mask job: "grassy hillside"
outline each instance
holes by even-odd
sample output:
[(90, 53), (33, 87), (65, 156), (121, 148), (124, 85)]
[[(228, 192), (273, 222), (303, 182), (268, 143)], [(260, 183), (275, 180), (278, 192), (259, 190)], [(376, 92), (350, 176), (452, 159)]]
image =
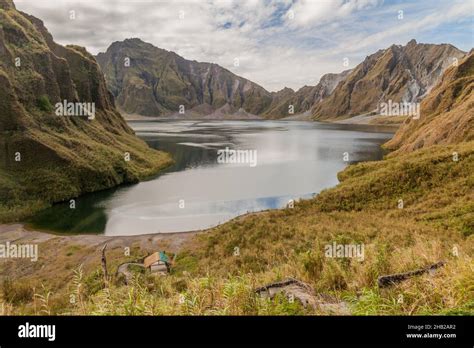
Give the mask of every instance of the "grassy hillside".
[[(106, 87), (104, 78), (96, 61), (84, 48), (73, 46), (64, 47), (57, 44), (39, 19), (16, 10), (11, 0), (0, 0), (0, 211), (0, 221), (16, 221), (53, 203), (76, 197), (84, 193), (109, 188), (123, 183), (134, 182), (156, 173), (172, 161), (168, 155), (151, 149), (141, 140), (136, 137), (115, 108), (113, 100)], [(79, 116), (57, 116), (53, 105), (65, 100), (69, 103), (94, 103), (96, 112), (94, 120)]]
[[(409, 125), (397, 134), (397, 151), (382, 161), (352, 165), (339, 174), (340, 184), (308, 200), (297, 202), (295, 207), (246, 215), (188, 239), (166, 240), (154, 236), (138, 239), (122, 237), (110, 243), (107, 253), (110, 281), (104, 284), (100, 263), (100, 250), (107, 237), (33, 235), (15, 230), (11, 239), (38, 243), (41, 257), (36, 263), (26, 259), (4, 260), (0, 263), (0, 314), (107, 314), (112, 315), (213, 314), (258, 315), (279, 314), (348, 314), (363, 315), (474, 314), (474, 143), (468, 126), (451, 141), (418, 141), (423, 133), (456, 129), (457, 120), (471, 120), (472, 72), (463, 61), (458, 70), (448, 70), (441, 85), (428, 96), (425, 106), (432, 111), (422, 132)], [(4, 198), (0, 217), (20, 216), (57, 200), (127, 181), (134, 181), (153, 172), (167, 161), (164, 155), (150, 150), (134, 136), (114, 109), (94, 60), (81, 48), (55, 46), (38, 21), (18, 13), (4, 0), (0, 0), (0, 16), (5, 22), (0, 40), (0, 50), (3, 54), (0, 66), (0, 123), (1, 139), (0, 196)], [(254, 291), (257, 287), (287, 278), (295, 277), (310, 285), (324, 306), (306, 308), (282, 295), (273, 300), (262, 299)], [(148, 252), (165, 249), (176, 258), (171, 274), (165, 277), (157, 277), (135, 268), (133, 283), (125, 286), (115, 272), (120, 263), (134, 261), (141, 262)], [(86, 100), (93, 97), (99, 106), (98, 122), (51, 118), (49, 103), (65, 96)], [(443, 260), (447, 264), (432, 274), (422, 275), (384, 289), (378, 289), (377, 278), (382, 275), (409, 271), (432, 264)], [(324, 250), (331, 243), (364, 245), (364, 259), (326, 257)], [(28, 69), (13, 73), (11, 59), (19, 51), (26, 60)], [(18, 163), (11, 159), (19, 148), (25, 159)], [(130, 151), (133, 161), (123, 161), (123, 151)], [(130, 247), (130, 255), (124, 250), (124, 246)]]
[[(309, 309), (282, 296), (274, 301), (260, 299), (253, 291), (256, 287), (288, 277), (298, 278), (313, 286), (317, 294), (334, 302), (345, 301), (352, 314), (474, 314), (474, 141), (454, 146), (434, 146), (379, 162), (363, 163), (349, 167), (340, 174), (341, 184), (320, 194), (313, 199), (299, 202), (295, 208), (257, 213), (238, 218), (195, 237), (178, 252), (172, 274), (166, 278), (137, 273), (133, 286), (121, 286), (115, 278), (107, 289), (103, 287), (98, 249), (79, 247), (70, 253), (71, 245), (55, 239), (39, 245), (44, 250), (56, 250), (64, 262), (54, 262), (54, 255), (29, 278), (42, 297), (41, 282), (52, 292), (47, 307), (52, 313), (137, 314), (332, 314), (327, 308)], [(443, 260), (448, 263), (433, 275), (424, 275), (385, 289), (379, 289), (376, 284), (377, 277), (384, 274), (404, 272), (431, 264)], [(324, 257), (324, 246), (333, 242), (365, 244), (365, 259), (361, 262), (356, 259), (337, 259)], [(112, 248), (108, 255), (110, 268), (114, 270), (122, 262), (142, 259), (146, 254), (145, 249), (135, 244), (131, 256), (125, 257), (121, 247)], [(39, 313), (41, 309), (34, 310), (27, 295), (25, 301), (6, 306), (11, 313)], [(5, 270), (5, 276), (13, 278), (23, 266), (16, 260), (16, 269)], [(81, 304), (68, 302), (69, 295), (80, 290)], [(21, 292), (21, 285), (3, 294)], [(452, 151), (459, 152), (459, 161), (453, 161)], [(77, 270), (78, 263), (84, 263), (81, 276)], [(55, 280), (47, 279), (54, 266)], [(86, 255), (93, 253), (97, 256), (86, 262)], [(403, 199), (403, 210), (398, 207), (399, 199)], [(235, 247), (239, 247), (239, 255), (235, 256)], [(164, 244), (157, 247), (165, 249), (170, 247)]]
[[(426, 142), (414, 147), (401, 148), (382, 161), (363, 163), (350, 166), (339, 174), (340, 184), (334, 188), (323, 191), (313, 199), (297, 202), (294, 208), (262, 212), (240, 217), (177, 244), (149, 239), (110, 244), (108, 255), (109, 272), (114, 274), (121, 262), (141, 261), (150, 251), (167, 250), (170, 254), (177, 252), (171, 276), (157, 277), (136, 270), (132, 285), (125, 286), (115, 274), (107, 286), (103, 283), (99, 252), (105, 239), (91, 246), (78, 238), (54, 237), (38, 243), (43, 256), (36, 264), (23, 259), (1, 264), (3, 314), (110, 314), (117, 315), (208, 314), (265, 315), (270, 314), (399, 314), (404, 315), (427, 314), (474, 314), (474, 142), (468, 137), (450, 144), (432, 145)], [(301, 304), (282, 295), (273, 300), (262, 299), (254, 291), (257, 287), (290, 277), (299, 279), (310, 285), (323, 306), (304, 308)], [(465, 96), (463, 89), (472, 86), (466, 82), (457, 93), (445, 93), (445, 88), (436, 88), (426, 100), (443, 101), (437, 105), (453, 105), (448, 111), (433, 114), (430, 121), (445, 120), (445, 128), (449, 129), (450, 121), (465, 104), (457, 102), (456, 96)], [(438, 262), (445, 261), (446, 265), (434, 273), (416, 277), (384, 289), (378, 288), (377, 279), (382, 275), (410, 271)], [(325, 246), (333, 243), (364, 245), (364, 259), (325, 257)], [(403, 127), (397, 136), (403, 139), (411, 136), (411, 127)], [(124, 245), (131, 247), (130, 255), (124, 254)], [(448, 70), (442, 81), (446, 81), (452, 72)], [(461, 116), (469, 118), (470, 113), (461, 112)], [(425, 128), (429, 134), (436, 129)]]

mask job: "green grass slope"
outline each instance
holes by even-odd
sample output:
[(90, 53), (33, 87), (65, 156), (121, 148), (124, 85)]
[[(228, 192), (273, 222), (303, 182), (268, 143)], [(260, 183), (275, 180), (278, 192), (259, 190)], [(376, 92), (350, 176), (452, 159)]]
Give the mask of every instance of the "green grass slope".
[[(0, 0), (0, 207), (0, 221), (15, 221), (55, 202), (62, 201), (84, 193), (108, 188), (123, 183), (134, 182), (156, 173), (171, 161), (168, 155), (151, 149), (141, 140), (137, 138), (114, 107), (114, 102), (105, 85), (105, 81), (96, 60), (82, 48), (75, 46), (64, 47), (56, 44), (40, 20), (16, 10), (12, 1)], [(54, 111), (54, 105), (65, 100), (69, 102), (94, 103), (96, 110), (95, 118), (57, 116)]]
[[(305, 308), (297, 301), (281, 296), (273, 300), (260, 298), (254, 291), (257, 287), (289, 277), (297, 278), (311, 285), (318, 297), (334, 304), (344, 303), (350, 313), (356, 315), (402, 315), (445, 314), (474, 315), (474, 141), (468, 138), (451, 143), (427, 144), (392, 154), (382, 161), (352, 165), (339, 174), (341, 183), (334, 188), (323, 191), (313, 199), (297, 202), (293, 208), (261, 212), (240, 217), (198, 235), (180, 245), (171, 274), (163, 278), (136, 271), (132, 284), (125, 286), (114, 275), (106, 287), (101, 273), (99, 252), (101, 245), (88, 246), (71, 237), (55, 237), (39, 243), (44, 256), (36, 264), (22, 259), (0, 264), (2, 285), (0, 296), (2, 314), (25, 314), (166, 315), (253, 315), (340, 314), (338, 307)], [(128, 261), (141, 261), (147, 253), (144, 247), (169, 250), (170, 245), (162, 242), (154, 243), (151, 236), (148, 243), (142, 240), (131, 245), (131, 255), (124, 255), (123, 245), (111, 245), (107, 252), (109, 273), (114, 274), (119, 264)], [(422, 275), (384, 289), (377, 288), (377, 278), (382, 275), (409, 271), (441, 261), (447, 264), (432, 274)], [(325, 246), (333, 243), (364, 245), (364, 259), (333, 258), (325, 256)], [(7, 175), (2, 180), (15, 183), (16, 177)], [(438, 114), (452, 117), (452, 112)], [(438, 99), (437, 94), (427, 97)]]
[[(55, 239), (42, 243), (39, 247), (50, 256), (35, 268), (29, 279), (3, 291), (6, 314), (33, 313), (40, 314), (45, 308), (31, 306), (31, 295), (16, 303), (5, 299), (34, 286), (39, 296), (50, 295), (46, 308), (52, 314), (167, 315), (213, 315), (218, 314), (251, 315), (338, 314), (327, 308), (305, 308), (282, 295), (273, 301), (261, 298), (253, 291), (256, 287), (290, 277), (298, 278), (311, 285), (319, 296), (337, 303), (343, 301), (354, 315), (469, 314), (474, 314), (474, 141), (456, 145), (431, 147), (381, 161), (354, 165), (340, 173), (341, 183), (335, 188), (323, 191), (313, 199), (297, 202), (294, 208), (263, 212), (240, 217), (197, 236), (184, 244), (178, 252), (171, 275), (161, 278), (137, 271), (132, 285), (124, 286), (114, 276), (108, 287), (104, 287), (100, 267), (99, 249), (83, 247), (70, 253), (71, 244)], [(419, 276), (385, 289), (378, 289), (377, 278), (382, 275), (409, 271), (440, 261), (445, 260), (447, 264), (432, 275)], [(364, 244), (364, 259), (325, 257), (324, 247), (335, 242), (341, 244)], [(110, 272), (114, 273), (117, 266), (123, 262), (142, 259), (146, 254), (142, 244), (133, 244), (130, 256), (124, 256), (122, 247), (111, 247), (107, 254)], [(3, 269), (6, 278), (14, 279), (20, 269), (24, 272), (26, 265), (16, 261), (15, 268)], [(154, 244), (153, 248), (170, 250), (166, 244)], [(69, 303), (71, 294), (81, 299), (77, 302)], [(452, 151), (459, 152), (458, 161), (453, 161)], [(399, 199), (403, 199), (403, 209), (399, 205)], [(55, 279), (49, 276), (54, 268)], [(85, 268), (78, 269), (80, 262)]]

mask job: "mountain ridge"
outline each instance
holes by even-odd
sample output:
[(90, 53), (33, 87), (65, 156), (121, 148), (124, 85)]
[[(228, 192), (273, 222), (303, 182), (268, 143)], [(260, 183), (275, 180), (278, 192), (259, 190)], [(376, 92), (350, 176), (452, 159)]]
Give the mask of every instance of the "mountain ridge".
[[(138, 38), (131, 38), (112, 43), (105, 52), (99, 53), (96, 58), (104, 73), (109, 87), (116, 99), (119, 108), (128, 114), (137, 114), (145, 116), (166, 116), (179, 114), (180, 105), (184, 106), (185, 113), (217, 114), (221, 115), (240, 114), (259, 115), (265, 118), (280, 118), (307, 111), (316, 103), (328, 96), (339, 82), (348, 74), (349, 70), (339, 73), (329, 73), (322, 76), (319, 83), (314, 86), (305, 86), (295, 91), (288, 87), (276, 92), (270, 92), (261, 86), (222, 67), (217, 64), (185, 59), (174, 52), (159, 48)], [(161, 85), (164, 83), (171, 84), (173, 89), (178, 84), (178, 90), (174, 90), (175, 95), (170, 94), (170, 89)], [(203, 69), (207, 70), (203, 75), (196, 79), (194, 75)], [(127, 58), (130, 65), (126, 67), (124, 63)], [(129, 72), (126, 68), (132, 68)], [(294, 109), (290, 112), (290, 106)]]
[[(314, 86), (305, 85), (296, 91), (286, 88), (273, 93), (274, 98), (271, 105), (263, 114), (266, 118), (279, 118), (307, 112), (313, 108), (317, 104), (329, 96), (337, 86), (339, 82), (343, 81), (348, 75), (352, 69), (342, 71), (341, 73), (329, 73), (322, 75), (318, 83)], [(292, 113), (288, 112), (291, 108)]]
[[(97, 60), (105, 74), (108, 85), (116, 99), (118, 107), (126, 113), (148, 116), (163, 116), (176, 115), (181, 117), (214, 115), (219, 118), (237, 114), (258, 116), (269, 119), (277, 119), (305, 113), (310, 113), (315, 120), (328, 120), (354, 116), (376, 110), (379, 100), (390, 99), (399, 102), (403, 101), (416, 102), (420, 101), (436, 83), (453, 58), (461, 59), (466, 53), (449, 44), (432, 44), (418, 43), (413, 39), (404, 46), (394, 45), (370, 55), (354, 68), (337, 73), (330, 73), (323, 75), (315, 86), (304, 86), (296, 91), (286, 87), (276, 92), (270, 92), (261, 86), (235, 74), (231, 71), (214, 63), (199, 62), (185, 59), (174, 52), (165, 50), (136, 38), (113, 42), (106, 51), (97, 55)], [(128, 57), (130, 66), (125, 67), (123, 63)], [(368, 88), (372, 93), (365, 93)]]
[(446, 70), (439, 82), (421, 102), (421, 110), (419, 119), (408, 118), (389, 142), (385, 144), (386, 149), (395, 150), (391, 155), (406, 152), (410, 152), (423, 147), (439, 144), (456, 144), (461, 142), (474, 140), (474, 51), (472, 51), (457, 64)]
[[(201, 105), (208, 105), (214, 111), (228, 104), (233, 112), (242, 109), (253, 114), (259, 114), (271, 101), (270, 93), (262, 87), (215, 64), (187, 60), (173, 52), (164, 50), (135, 38), (113, 43), (105, 53), (98, 53), (97, 59), (105, 74), (108, 84), (116, 98), (119, 107), (127, 113), (136, 113), (147, 116), (160, 116), (166, 114), (178, 113), (182, 111), (186, 112)], [(128, 67), (125, 62), (131, 62)]]
[(454, 59), (462, 59), (466, 53), (449, 44), (430, 44), (418, 43), (413, 39), (404, 46), (394, 45), (366, 57), (363, 62), (356, 66), (342, 83), (338, 85), (330, 96), (320, 103), (315, 105), (312, 111), (313, 120), (324, 120), (348, 118), (362, 114), (377, 111), (380, 102), (391, 100), (395, 102), (405, 102), (412, 103), (421, 101), (439, 80), (446, 69), (453, 63)]

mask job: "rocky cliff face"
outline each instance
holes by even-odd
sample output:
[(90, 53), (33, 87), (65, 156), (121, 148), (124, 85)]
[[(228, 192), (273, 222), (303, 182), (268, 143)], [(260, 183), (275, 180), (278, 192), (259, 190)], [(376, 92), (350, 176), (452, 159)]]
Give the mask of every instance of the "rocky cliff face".
[(105, 53), (98, 54), (97, 59), (106, 76), (107, 82), (117, 101), (118, 106), (127, 113), (148, 116), (159, 116), (168, 114), (179, 113), (181, 107), (186, 112), (209, 113), (218, 110), (228, 113), (233, 113), (243, 109), (250, 114), (260, 114), (270, 105), (272, 98), (270, 93), (258, 85), (248, 80), (235, 75), (229, 71), (215, 64), (203, 63), (187, 60), (174, 53), (153, 46), (138, 39), (128, 39), (122, 42), (114, 42)]
[(440, 81), (432, 90), (421, 103), (420, 119), (409, 118), (385, 146), (397, 153), (409, 152), (424, 147), (437, 144), (454, 144), (474, 140), (474, 52), (472, 51), (457, 64), (447, 69)]
[(465, 53), (450, 45), (418, 44), (414, 39), (405, 46), (394, 45), (385, 50), (381, 50), (367, 57), (364, 61), (351, 71), (343, 83), (339, 84), (330, 96), (320, 103), (315, 105), (312, 114), (315, 119), (325, 119), (349, 117), (377, 110), (380, 103), (389, 101), (396, 102), (419, 102), (437, 82), (445, 69), (452, 65), (455, 59), (461, 59)]
[[(25, 206), (29, 202), (37, 207), (79, 195), (83, 193), (106, 188), (125, 182), (132, 182), (157, 171), (169, 159), (164, 154), (151, 150), (135, 136), (115, 108), (113, 98), (108, 91), (101, 71), (93, 56), (87, 53), (84, 48), (73, 46), (64, 47), (55, 43), (41, 20), (16, 10), (12, 0), (0, 0), (0, 171), (2, 175), (0, 182), (0, 220), (2, 210)], [(56, 104), (65, 102), (75, 105), (92, 105), (95, 111), (93, 118), (85, 114), (56, 113)], [(125, 153), (129, 153), (131, 161), (124, 161)]]
[(290, 106), (294, 114), (305, 112), (331, 94), (336, 85), (347, 76), (349, 71), (338, 74), (328, 74), (323, 76), (318, 86), (306, 86), (295, 92), (289, 88), (271, 93), (255, 83), (236, 75), (218, 65), (187, 60), (174, 53), (153, 46), (138, 39), (128, 39), (121, 42), (114, 42), (105, 53), (97, 54), (97, 60), (105, 74), (108, 86), (116, 98), (118, 106), (128, 114), (137, 114), (145, 116), (163, 116), (180, 113), (180, 106), (184, 106), (185, 115), (194, 114), (207, 115), (212, 114), (221, 117), (248, 113), (269, 118), (279, 118), (291, 115)]
[(231, 115), (248, 113), (262, 116), (266, 118), (281, 118), (311, 111), (314, 119), (344, 118), (375, 111), (381, 102), (419, 102), (437, 82), (444, 70), (456, 59), (461, 59), (465, 53), (450, 45), (417, 44), (414, 39), (405, 46), (394, 45), (368, 57), (354, 69), (345, 71), (339, 74), (325, 74), (316, 86), (305, 86), (296, 92), (289, 88), (271, 93), (251, 81), (244, 79), (217, 65), (186, 60), (174, 53), (153, 46), (138, 39), (128, 39), (122, 42), (114, 42), (105, 53), (101, 53), (96, 57), (106, 76), (107, 84), (116, 98), (118, 106), (127, 113), (148, 116), (160, 116), (176, 114), (184, 110), (186, 115)]
[(296, 92), (291, 89), (287, 88), (275, 93), (272, 93), (273, 98), (272, 103), (266, 111), (262, 114), (267, 118), (278, 118), (291, 116), (290, 110), (296, 115), (310, 110), (314, 106), (329, 96), (333, 92), (337, 85), (347, 77), (351, 70), (347, 70), (338, 74), (332, 73), (326, 74), (322, 76), (319, 82), (316, 86), (305, 86), (301, 88)]

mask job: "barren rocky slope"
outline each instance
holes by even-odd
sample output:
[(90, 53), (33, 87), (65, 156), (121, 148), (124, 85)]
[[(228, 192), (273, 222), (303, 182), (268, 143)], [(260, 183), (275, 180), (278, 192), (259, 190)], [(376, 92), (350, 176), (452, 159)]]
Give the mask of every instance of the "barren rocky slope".
[(393, 45), (388, 48), (377, 52), (369, 56), (360, 64), (353, 69), (344, 81), (338, 85), (330, 96), (320, 103), (316, 104), (312, 113), (314, 118), (318, 120), (340, 118), (345, 118), (370, 112), (375, 111), (381, 102), (387, 103), (390, 99), (394, 102), (419, 102), (438, 81), (443, 72), (457, 60), (461, 59), (466, 54), (449, 44), (420, 44), (412, 40), (405, 46)]
[[(336, 74), (325, 74), (316, 86), (304, 86), (296, 92), (287, 87), (278, 92), (269, 92), (262, 87), (215, 64), (198, 62), (184, 59), (175, 53), (158, 48), (139, 39), (135, 38), (113, 43), (106, 52), (97, 54), (97, 59), (106, 76), (107, 85), (116, 98), (118, 106), (126, 113), (147, 116), (165, 116), (178, 115), (190, 118), (209, 115), (216, 118), (247, 118), (251, 115), (257, 115), (267, 118), (280, 118), (308, 111), (316, 104), (331, 94), (334, 89), (348, 74), (349, 70)], [(180, 106), (184, 107), (185, 114), (180, 114)], [(288, 109), (292, 105), (292, 112)]]
[(440, 82), (423, 101), (421, 105), (420, 119), (408, 118), (392, 139), (387, 143), (386, 147), (399, 153), (415, 150), (419, 148), (437, 144), (455, 144), (464, 141), (474, 140), (474, 53), (471, 49), (470, 54), (456, 65), (448, 69), (443, 76)]
[(251, 114), (260, 114), (270, 105), (272, 98), (270, 93), (258, 85), (246, 79), (242, 78), (215, 64), (198, 62), (187, 60), (172, 52), (161, 49), (135, 38), (113, 43), (105, 53), (98, 54), (97, 59), (105, 74), (107, 82), (112, 92), (116, 96), (118, 105), (126, 113), (148, 116), (158, 116), (176, 113), (180, 113), (180, 105), (184, 106), (185, 113), (192, 112), (205, 115), (217, 111), (230, 114), (237, 112), (242, 109)]
[[(461, 59), (466, 54), (451, 45), (419, 44), (413, 39), (405, 46), (393, 45), (368, 57), (354, 69), (335, 74), (331, 73), (324, 75), (316, 86), (305, 86), (296, 91), (287, 87), (277, 92), (268, 92), (262, 87), (215, 64), (186, 60), (175, 53), (161, 49), (137, 39), (128, 39), (121, 42), (114, 42), (105, 53), (98, 54), (97, 59), (106, 75), (107, 84), (117, 100), (118, 106), (126, 113), (147, 116), (165, 116), (176, 115), (192, 118), (209, 115), (216, 118), (228, 118), (236, 115), (242, 119), (255, 114), (271, 120), (309, 112), (315, 119), (322, 120), (349, 117), (375, 111), (381, 102), (419, 102), (438, 81), (444, 70), (457, 59)], [(184, 114), (179, 113), (180, 107), (184, 110)]]
[(333, 92), (337, 85), (347, 77), (351, 70), (346, 70), (338, 74), (329, 73), (322, 76), (319, 82), (316, 86), (305, 86), (296, 91), (296, 92), (291, 89), (287, 88), (275, 93), (272, 93), (273, 98), (272, 103), (266, 111), (262, 114), (267, 118), (279, 118), (289, 116), (291, 116), (290, 109), (296, 115), (310, 110), (314, 106), (329, 96)]

